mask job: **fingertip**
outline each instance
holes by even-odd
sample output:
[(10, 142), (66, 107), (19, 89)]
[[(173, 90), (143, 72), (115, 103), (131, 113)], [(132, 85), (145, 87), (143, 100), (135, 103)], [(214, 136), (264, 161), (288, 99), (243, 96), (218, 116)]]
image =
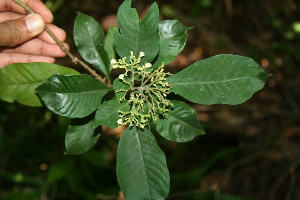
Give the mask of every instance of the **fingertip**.
[[(59, 41), (63, 42), (65, 41), (67, 36), (65, 31), (62, 29), (52, 24), (48, 24), (47, 26), (53, 34), (57, 37)], [(52, 37), (51, 36), (50, 37), (48, 33), (44, 31), (39, 37), (40, 39), (44, 40), (44, 41), (52, 44), (56, 44), (56, 43)]]
[(67, 48), (65, 49), (70, 50), (70, 48), (68, 44), (67, 43), (63, 43), (63, 45)]
[(52, 23), (54, 19), (54, 17), (52, 13), (48, 8), (47, 10), (44, 14), (43, 12), (43, 16), (44, 18), (46, 23)]
[(45, 5), (42, 1), (39, 1), (33, 0), (29, 2), (29, 5), (35, 12), (40, 14), (44, 19), (46, 23), (52, 23), (52, 22), (54, 18), (52, 13)]
[(28, 31), (29, 31), (31, 35), (35, 36), (43, 32), (45, 25), (45, 23), (42, 16), (38, 14), (31, 14), (25, 17), (25, 19), (26, 27)]
[(17, 19), (12, 20), (8, 20), (4, 22), (0, 23), (0, 46), (15, 46), (23, 43), (35, 37), (44, 31), (45, 23), (42, 16), (38, 14), (31, 14)]
[[(58, 52), (57, 50), (56, 53), (55, 57), (66, 57), (67, 55), (67, 53), (61, 49), (61, 48), (57, 46), (57, 48), (59, 48)], [(70, 49), (69, 45), (67, 43), (63, 43), (64, 47), (69, 51)]]

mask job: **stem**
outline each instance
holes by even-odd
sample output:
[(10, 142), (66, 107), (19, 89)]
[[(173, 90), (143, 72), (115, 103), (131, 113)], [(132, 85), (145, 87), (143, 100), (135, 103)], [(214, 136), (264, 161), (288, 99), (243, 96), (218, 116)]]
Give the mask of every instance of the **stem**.
[[(77, 64), (78, 63), (88, 71), (93, 76), (98, 80), (99, 80), (104, 83), (106, 83), (106, 78), (103, 78), (101, 75), (97, 74), (97, 72), (91, 68), (85, 63), (72, 54), (63, 44), (46, 25), (44, 30), (48, 33), (53, 40), (59, 45), (60, 49), (66, 53), (69, 56), (73, 63)], [(19, 0), (12, 0), (16, 3), (23, 7), (28, 13), (33, 14), (35, 13), (29, 6), (23, 3)]]
[[(154, 70), (147, 78), (145, 82), (144, 80), (144, 83), (142, 83), (143, 85), (144, 86), (152, 77), (157, 76), (157, 70), (159, 69)], [(153, 84), (151, 83), (147, 86), (151, 86)]]
[(132, 80), (131, 79), (132, 84), (130, 85), (131, 89), (132, 91), (134, 87), (134, 81), (135, 83), (134, 74), (135, 76), (134, 71), (134, 70), (133, 68), (131, 72)]

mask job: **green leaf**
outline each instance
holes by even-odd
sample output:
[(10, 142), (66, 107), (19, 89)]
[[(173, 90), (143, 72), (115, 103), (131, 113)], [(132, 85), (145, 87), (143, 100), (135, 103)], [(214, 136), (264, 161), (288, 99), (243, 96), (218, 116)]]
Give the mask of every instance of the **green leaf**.
[[(113, 86), (116, 96), (120, 102), (120, 99), (124, 97), (126, 95), (125, 91), (119, 91), (120, 90), (126, 90), (130, 89), (130, 86), (127, 84), (126, 84), (118, 78), (116, 78), (113, 83)], [(118, 90), (119, 92), (117, 92)]]
[(130, 110), (129, 102), (124, 102), (120, 103), (116, 100), (112, 100), (104, 102), (100, 105), (96, 112), (95, 117), (94, 127), (96, 127), (100, 125), (104, 125), (110, 128), (114, 128), (118, 127), (117, 121), (119, 118), (119, 112), (117, 111), (122, 111), (126, 112)]
[[(116, 58), (114, 46), (114, 33), (117, 29), (118, 28), (111, 26), (113, 27), (110, 27), (106, 35), (104, 48), (108, 54), (109, 60), (111, 60)], [(111, 64), (110, 66), (110, 72), (112, 69)]]
[(174, 108), (170, 111), (169, 110), (168, 115), (163, 118), (159, 118), (157, 123), (156, 125), (156, 129), (159, 134), (169, 140), (177, 142), (186, 142), (191, 140), (196, 136), (205, 134), (204, 130), (203, 129), (198, 120), (198, 118), (197, 114), (194, 109), (185, 103), (180, 101), (178, 101), (172, 100), (174, 101), (170, 101), (174, 104)]
[(93, 121), (93, 116), (89, 116), (84, 118), (76, 119), (72, 119), (71, 124), (70, 124), (66, 134), (65, 140), (66, 152), (68, 154), (79, 154), (84, 153), (90, 149), (95, 145), (99, 138), (100, 134), (95, 134), (95, 131), (93, 127), (94, 122)]
[(151, 6), (150, 10), (142, 20), (139, 19), (138, 14), (134, 8), (130, 8), (131, 4), (131, 0), (125, 0), (119, 8), (118, 13), (118, 23), (120, 28), (114, 33), (115, 47), (116, 51), (120, 57), (130, 57), (130, 51), (133, 51), (134, 56), (138, 57), (140, 52), (144, 52), (145, 54), (143, 61), (147, 62), (151, 62), (156, 56), (159, 50), (159, 39), (158, 28), (159, 12), (157, 4), (155, 3)]
[(265, 73), (263, 69), (253, 60), (250, 58), (236, 55), (222, 54), (207, 59), (196, 62), (178, 73), (167, 78), (168, 83), (172, 85), (172, 91), (195, 103), (204, 104), (229, 104), (233, 105), (242, 103), (250, 98), (254, 93), (263, 88), (265, 82), (269, 75)]
[(136, 200), (142, 200), (164, 199), (168, 195), (170, 182), (169, 177), (169, 173), (167, 168), (166, 159), (164, 154), (157, 144), (155, 139), (151, 132), (147, 129), (140, 129), (136, 127), (128, 127), (123, 134), (119, 142), (117, 153), (117, 176), (119, 184), (124, 195), (125, 199)]
[(56, 74), (51, 77), (45, 81), (36, 90), (38, 94), (48, 109), (59, 115), (68, 117), (73, 118), (81, 118), (86, 116), (90, 114), (96, 110), (99, 106), (104, 95), (108, 93), (111, 89), (105, 86), (104, 84), (88, 75), (83, 74), (77, 75), (67, 75), (65, 76)]
[(66, 75), (67, 74), (76, 74), (80, 73), (73, 69), (61, 66), (55, 64), (45, 63), (17, 63), (6, 66), (0, 69), (0, 99), (11, 103), (15, 101), (28, 106), (43, 106), (38, 96), (36, 95), (35, 90), (44, 80), (48, 78), (54, 74), (58, 73)]
[(157, 68), (161, 66), (162, 64), (166, 65), (173, 61), (176, 56), (181, 52), (184, 47), (186, 43), (187, 37), (187, 30), (191, 29), (190, 28), (184, 27), (182, 23), (180, 21), (176, 20), (165, 20), (160, 22), (159, 21), (159, 26), (158, 30), (160, 37), (160, 48), (157, 60), (153, 66), (153, 68)]
[(107, 53), (104, 48), (104, 42), (105, 36), (103, 30), (97, 21), (91, 17), (86, 15), (79, 12), (75, 20), (74, 31), (74, 40), (77, 47), (81, 55), (88, 63), (92, 64), (95, 68), (99, 70), (109, 79), (110, 69), (110, 61)]

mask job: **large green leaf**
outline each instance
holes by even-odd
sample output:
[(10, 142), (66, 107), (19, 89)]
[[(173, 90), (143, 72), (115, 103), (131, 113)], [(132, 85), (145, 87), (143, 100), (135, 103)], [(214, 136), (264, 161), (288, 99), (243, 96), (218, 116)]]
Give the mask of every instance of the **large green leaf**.
[(43, 82), (36, 90), (38, 94), (48, 109), (59, 115), (68, 117), (73, 118), (81, 118), (86, 116), (90, 114), (96, 110), (99, 106), (104, 95), (112, 89), (105, 86), (104, 84), (88, 75), (83, 74), (77, 75), (67, 75), (65, 76), (56, 74), (51, 77)]
[(100, 105), (96, 112), (95, 117), (94, 127), (96, 127), (100, 125), (104, 125), (110, 128), (115, 128), (118, 126), (117, 122), (119, 118), (119, 112), (117, 111), (122, 111), (126, 112), (129, 111), (130, 107), (128, 101), (127, 102), (119, 103), (119, 101), (117, 100), (111, 100), (106, 102), (105, 102)]
[[(117, 28), (112, 26), (112, 28), (111, 26), (107, 32), (105, 40), (105, 44), (104, 48), (108, 54), (109, 60), (114, 59), (116, 59), (115, 51), (114, 46), (114, 33), (117, 29)], [(110, 66), (110, 70), (112, 70), (111, 64)]]
[(107, 53), (104, 48), (104, 42), (105, 36), (103, 30), (97, 21), (91, 17), (86, 15), (79, 12), (75, 20), (74, 31), (74, 40), (79, 52), (84, 59), (91, 64), (97, 69), (101, 71), (109, 79), (110, 67), (110, 61)]
[(196, 62), (178, 73), (167, 78), (168, 83), (172, 84), (172, 91), (180, 95), (193, 102), (201, 104), (229, 104), (233, 105), (242, 103), (250, 98), (254, 93), (263, 88), (265, 82), (269, 75), (265, 73), (263, 69), (253, 60), (250, 58), (236, 55), (222, 54), (207, 59)]
[(120, 57), (125, 57), (129, 58), (131, 50), (135, 56), (139, 56), (140, 51), (146, 53), (143, 61), (147, 62), (151, 62), (156, 56), (158, 52), (159, 48), (159, 39), (158, 28), (159, 12), (157, 4), (155, 3), (151, 6), (150, 10), (142, 20), (140, 20), (137, 13), (135, 9), (131, 8), (131, 0), (125, 0), (119, 8), (118, 13), (118, 23), (120, 28), (115, 32), (114, 37), (115, 47), (116, 51)]
[(35, 90), (44, 80), (57, 73), (65, 75), (68, 74), (79, 74), (76, 70), (54, 64), (46, 63), (17, 63), (8, 65), (0, 69), (0, 99), (11, 103), (15, 101), (25, 105), (32, 106), (43, 106), (38, 96), (36, 95)]
[(117, 175), (118, 181), (125, 198), (129, 200), (142, 200), (165, 199), (168, 194), (170, 181), (169, 178), (169, 173), (167, 168), (166, 159), (164, 154), (157, 144), (155, 139), (151, 132), (147, 129), (140, 129), (136, 127), (128, 127), (123, 134), (119, 142), (117, 154)]
[(198, 119), (198, 116), (194, 109), (185, 103), (180, 101), (174, 101), (170, 101), (174, 104), (174, 108), (172, 110), (168, 112), (168, 116), (166, 116), (163, 118), (159, 118), (156, 127), (157, 132), (164, 137), (169, 140), (177, 142), (186, 142), (191, 140), (196, 136), (205, 134), (205, 133)]
[(93, 116), (88, 116), (84, 118), (80, 118), (72, 119), (71, 123), (68, 128), (65, 139), (66, 153), (69, 154), (79, 154), (84, 153), (94, 146), (99, 138), (100, 134), (95, 134), (95, 131), (93, 127)]
[(159, 27), (158, 31), (160, 36), (160, 47), (158, 57), (154, 65), (153, 64), (153, 68), (157, 68), (163, 64), (163, 62), (166, 66), (168, 64), (181, 52), (185, 45), (187, 38), (187, 30), (191, 29), (190, 28), (184, 27), (180, 21), (176, 20), (166, 20), (159, 22)]

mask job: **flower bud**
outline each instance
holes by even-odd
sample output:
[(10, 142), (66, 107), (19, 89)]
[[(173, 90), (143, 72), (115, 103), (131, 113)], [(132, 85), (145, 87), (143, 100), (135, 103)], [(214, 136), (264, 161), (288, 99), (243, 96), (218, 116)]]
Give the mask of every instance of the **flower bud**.
[(120, 74), (119, 77), (119, 79), (123, 80), (124, 78), (124, 74)]
[(122, 119), (118, 119), (120, 120), (117, 120), (117, 124), (120, 125), (124, 124), (123, 123)]
[(148, 68), (149, 68), (153, 65), (150, 63), (145, 63), (145, 67)]
[(140, 52), (139, 57), (144, 57), (145, 55), (145, 53), (144, 52)]
[(112, 59), (110, 62), (112, 65), (117, 63), (117, 60), (116, 59)]

